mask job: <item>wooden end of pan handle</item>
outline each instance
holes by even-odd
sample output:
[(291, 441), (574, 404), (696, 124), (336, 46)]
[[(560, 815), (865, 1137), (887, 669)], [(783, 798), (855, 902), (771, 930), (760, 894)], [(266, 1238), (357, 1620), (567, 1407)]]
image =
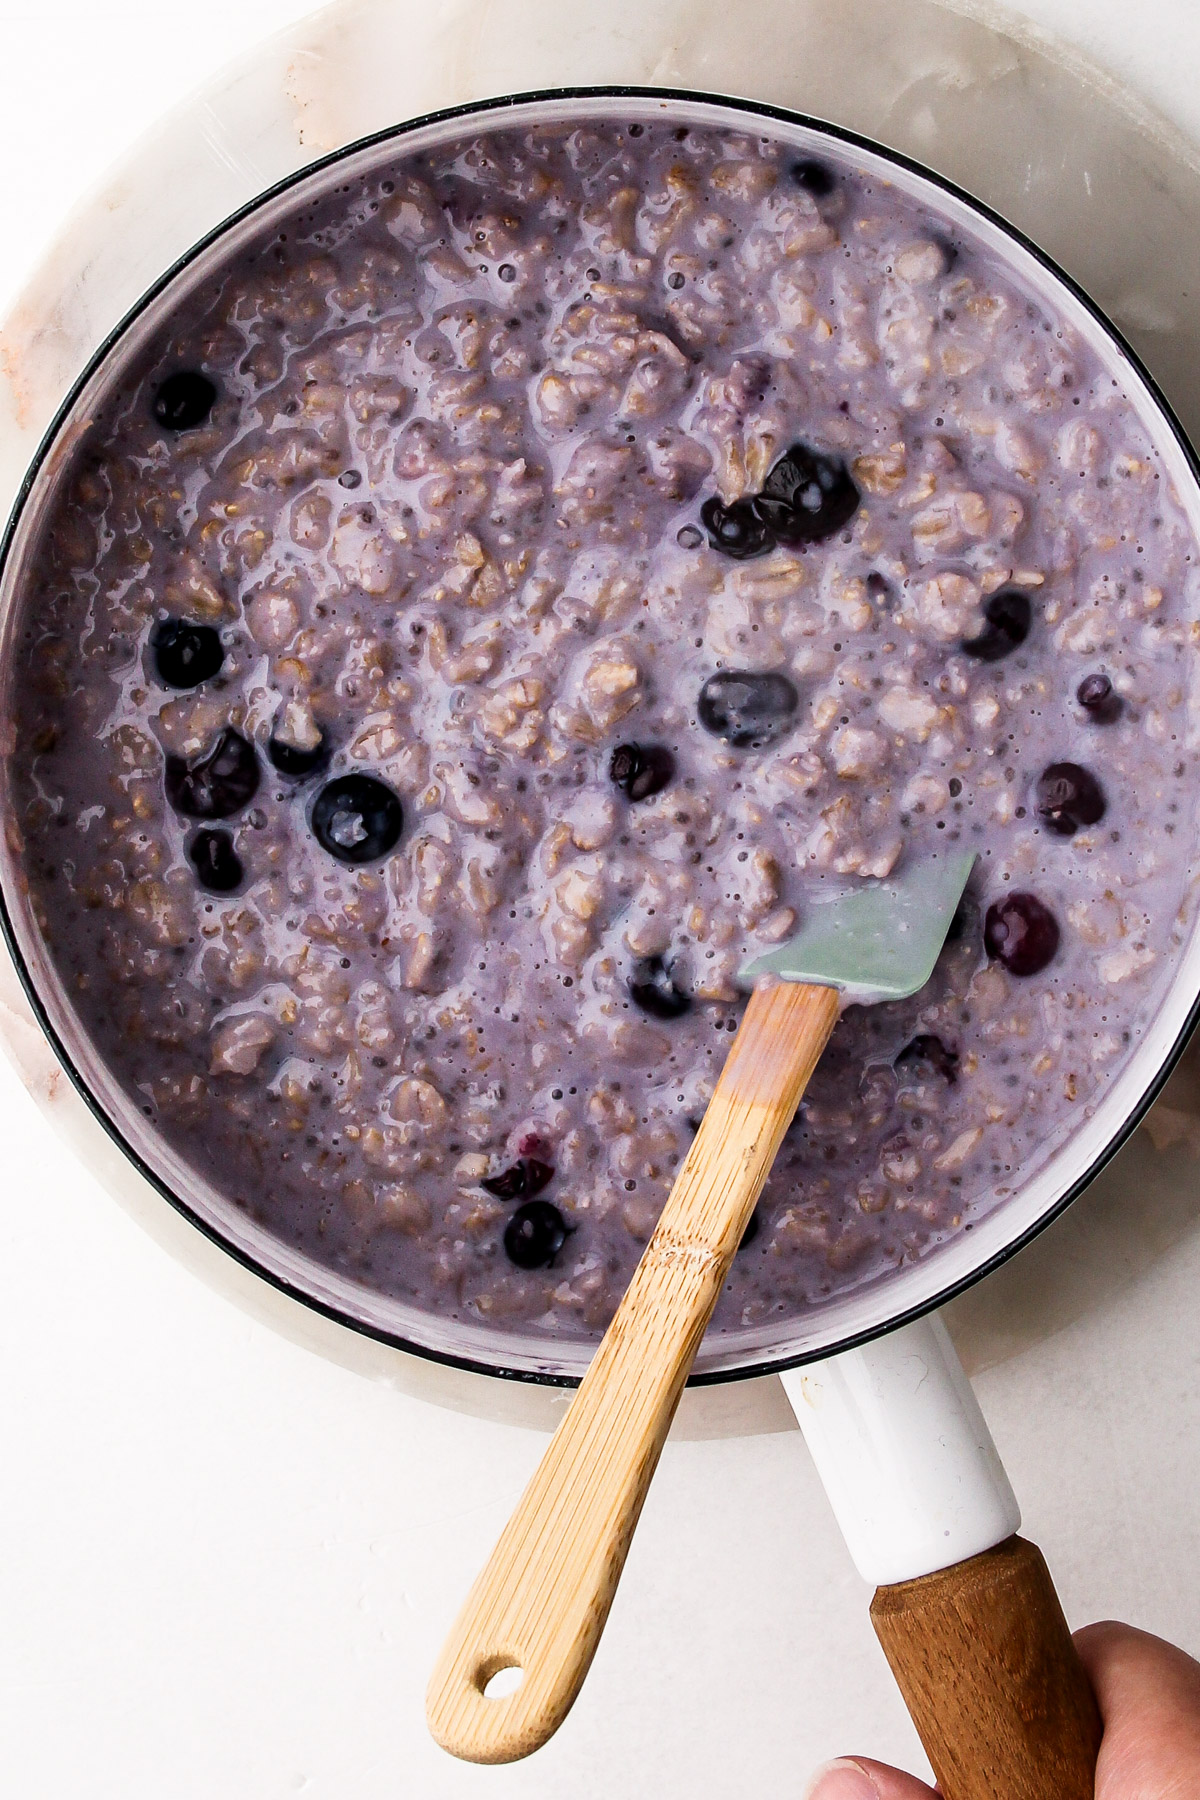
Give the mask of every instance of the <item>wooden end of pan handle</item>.
[(1017, 1535), (993, 1548), (944, 1570), (877, 1589), (870, 1609), (873, 1624), (946, 1800), (1093, 1800), (1096, 1764), (1102, 1729), (1097, 1705), (1040, 1550)]

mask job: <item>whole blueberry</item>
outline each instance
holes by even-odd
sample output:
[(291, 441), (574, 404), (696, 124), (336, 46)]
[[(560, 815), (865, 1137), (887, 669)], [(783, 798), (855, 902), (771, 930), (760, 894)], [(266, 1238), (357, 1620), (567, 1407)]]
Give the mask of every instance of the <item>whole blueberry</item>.
[(1032, 620), (1032, 605), (1028, 596), (1014, 588), (1004, 588), (988, 599), (984, 606), (985, 627), (978, 636), (963, 643), (963, 651), (977, 660), (990, 663), (1003, 659), (1024, 642), (1030, 631)]
[(672, 753), (662, 745), (641, 746), (634, 744), (619, 745), (613, 752), (609, 767), (610, 778), (634, 802), (642, 801), (660, 792), (670, 784), (675, 772), (675, 762)]
[(688, 1012), (692, 1003), (691, 996), (677, 986), (668, 967), (660, 955), (641, 958), (634, 966), (629, 979), (629, 993), (635, 1004), (646, 1014), (664, 1020), (674, 1019)]
[(744, 1250), (758, 1237), (760, 1229), (760, 1221), (757, 1207), (751, 1214), (738, 1246), (738, 1252)]
[(701, 508), (701, 518), (713, 548), (736, 560), (748, 560), (767, 553), (775, 547), (775, 537), (756, 511), (753, 501), (741, 498), (727, 506), (715, 497), (706, 501)]
[(354, 865), (375, 861), (388, 853), (397, 843), (403, 827), (403, 814), (400, 799), (390, 788), (374, 777), (355, 773), (333, 779), (323, 787), (312, 806), (311, 827), (320, 845), (339, 861)]
[(1068, 762), (1050, 764), (1038, 778), (1036, 808), (1038, 818), (1052, 830), (1061, 835), (1072, 836), (1079, 827), (1097, 824), (1105, 815), (1106, 803), (1102, 789), (1094, 776), (1080, 765)]
[(167, 797), (174, 810), (184, 816), (202, 819), (224, 819), (244, 809), (257, 791), (260, 773), (253, 746), (233, 728), (226, 727), (219, 734), (212, 749), (192, 762), (168, 754), (165, 767), (165, 786)]
[(836, 177), (826, 164), (816, 158), (804, 158), (793, 164), (790, 173), (795, 184), (817, 198), (827, 197), (833, 190), (836, 185)]
[(1034, 894), (1018, 891), (991, 905), (986, 914), (984, 936), (986, 950), (1014, 975), (1024, 978), (1038, 973), (1050, 963), (1057, 951), (1060, 940), (1060, 930), (1054, 915)]
[(329, 750), (326, 738), (323, 733), (315, 747), (303, 748), (290, 744), (274, 735), (269, 738), (267, 748), (268, 756), (271, 763), (282, 775), (297, 779), (306, 776), (323, 766), (328, 760)]
[(218, 389), (210, 378), (199, 371), (187, 370), (168, 375), (155, 389), (152, 405), (153, 416), (160, 425), (174, 432), (180, 432), (198, 427), (207, 420), (218, 397)]
[(701, 689), (697, 709), (700, 723), (706, 730), (737, 748), (760, 748), (772, 742), (789, 730), (799, 701), (798, 692), (789, 678), (781, 673), (722, 671), (710, 677)]
[(933, 1034), (920, 1034), (905, 1045), (895, 1058), (895, 1067), (911, 1063), (925, 1066), (952, 1085), (957, 1081), (959, 1054), (947, 1046), (940, 1037)]
[(1105, 674), (1097, 672), (1086, 676), (1079, 685), (1076, 696), (1078, 702), (1091, 722), (1104, 725), (1114, 723), (1119, 717), (1123, 709), (1122, 699), (1114, 690), (1111, 681)]
[(152, 631), (150, 641), (156, 672), (164, 685), (177, 689), (190, 689), (216, 676), (222, 667), (225, 653), (218, 633), (212, 626), (174, 619), (157, 622)]
[(214, 893), (230, 893), (240, 886), (244, 873), (242, 864), (234, 848), (232, 837), (228, 831), (218, 828), (199, 831), (187, 846), (187, 855), (193, 865), (201, 888)]
[(569, 1230), (562, 1215), (552, 1203), (544, 1200), (531, 1200), (521, 1205), (513, 1215), (504, 1232), (503, 1241), (505, 1252), (511, 1262), (519, 1268), (531, 1270), (550, 1266), (564, 1245)]
[(760, 493), (752, 502), (754, 511), (778, 541), (789, 544), (820, 542), (842, 529), (858, 509), (861, 496), (842, 458), (823, 454), (802, 443), (795, 443), (771, 469)]

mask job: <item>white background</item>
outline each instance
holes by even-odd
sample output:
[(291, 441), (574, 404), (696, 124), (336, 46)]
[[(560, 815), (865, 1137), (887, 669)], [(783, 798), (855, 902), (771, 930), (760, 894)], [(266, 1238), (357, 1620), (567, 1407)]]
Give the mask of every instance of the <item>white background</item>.
[[(444, 1627), (540, 1452), (538, 1434), (461, 1418), (288, 1343), (195, 1280), (137, 1228), (62, 1145), (0, 1060), (0, 1791), (29, 1800), (382, 1800), (382, 1796), (623, 1796), (623, 1800), (800, 1795), (811, 1760), (851, 1747), (920, 1761), (865, 1619), (866, 1596), (846, 1560), (795, 1432), (669, 1446), (591, 1682), (567, 1728), (532, 1764), (500, 1772), (455, 1766), (427, 1743), (420, 1715), (425, 1674)], [(1194, 1269), (1178, 1257), (1157, 1274), (1152, 1308), (1143, 1289), (1113, 1300), (1102, 1331), (1079, 1326), (983, 1379), (980, 1390), (1032, 1528), (1051, 1556), (1075, 1620), (1112, 1610), (1196, 1643), (1192, 1557), (1198, 1509), (1189, 1431), (1198, 1416), (1196, 1346), (1170, 1324), (1194, 1313)], [(0, 6), (0, 166), (5, 170), (0, 312), (8, 305), (71, 207), (145, 126), (255, 40), (309, 10), (294, 0), (129, 0), (88, 5), (42, 0), (35, 6)], [(1200, 11), (1184, 0), (1028, 0), (1021, 12), (1083, 44), (1200, 139)], [(1137, 1416), (1179, 1421), (1177, 1432), (1129, 1433)], [(1135, 1347), (1116, 1367), (1102, 1355), (1106, 1342)]]

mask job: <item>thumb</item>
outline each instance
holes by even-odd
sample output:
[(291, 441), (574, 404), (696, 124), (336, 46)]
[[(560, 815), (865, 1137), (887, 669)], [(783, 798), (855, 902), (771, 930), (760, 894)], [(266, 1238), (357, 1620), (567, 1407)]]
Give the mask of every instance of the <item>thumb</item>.
[(935, 1791), (913, 1776), (869, 1759), (857, 1758), (840, 1758), (816, 1771), (804, 1800), (935, 1800)]

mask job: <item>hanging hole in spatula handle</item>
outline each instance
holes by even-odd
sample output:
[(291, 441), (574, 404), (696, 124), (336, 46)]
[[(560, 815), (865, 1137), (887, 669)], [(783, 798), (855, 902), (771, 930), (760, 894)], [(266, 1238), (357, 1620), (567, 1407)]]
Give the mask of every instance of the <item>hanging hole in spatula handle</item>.
[(1042, 1555), (1035, 1546), (1017, 1537), (947, 1569), (877, 1590), (870, 1611), (875, 1628), (946, 1800), (1092, 1800), (1102, 1727), (1096, 1702)]

